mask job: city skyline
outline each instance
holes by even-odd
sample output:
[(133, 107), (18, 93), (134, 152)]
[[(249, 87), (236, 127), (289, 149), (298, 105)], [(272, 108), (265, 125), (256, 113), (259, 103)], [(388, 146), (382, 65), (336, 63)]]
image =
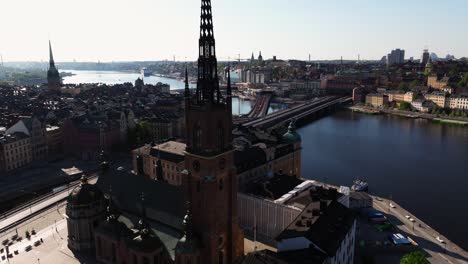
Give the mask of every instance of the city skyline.
[[(406, 51), (406, 58), (419, 58), (424, 47), (444, 58), (446, 54), (453, 54), (458, 58), (468, 55), (464, 48), (468, 43), (468, 38), (460, 33), (467, 23), (463, 16), (468, 8), (468, 4), (458, 0), (446, 1), (442, 3), (435, 1), (424, 1), (376, 3), (366, 0), (355, 0), (344, 3), (337, 0), (319, 4), (314, 2), (299, 0), (292, 6), (281, 0), (267, 1), (261, 0), (251, 4), (246, 0), (234, 2), (223, 1), (213, 1), (215, 27), (226, 29), (215, 33), (220, 48), (217, 55), (220, 60), (235, 59), (240, 55), (242, 59), (250, 58), (252, 51), (257, 57), (260, 50), (265, 59), (275, 56), (285, 59), (307, 59), (311, 55), (312, 60), (339, 59), (342, 55), (345, 60), (356, 60), (359, 53), (362, 60), (378, 60), (393, 49), (400, 48)], [(133, 61), (172, 60), (175, 54), (176, 60), (194, 60), (198, 51), (188, 43), (196, 42), (199, 19), (193, 10), (199, 9), (199, 2), (185, 3), (181, 0), (164, 2), (159, 0), (113, 1), (111, 6), (109, 1), (94, 2), (89, 0), (70, 3), (66, 6), (55, 0), (36, 2), (22, 0), (0, 4), (3, 10), (12, 10), (0, 16), (0, 33), (3, 37), (0, 48), (4, 61), (46, 61), (48, 57), (48, 39), (52, 41), (57, 61)], [(25, 19), (18, 18), (20, 12)]]

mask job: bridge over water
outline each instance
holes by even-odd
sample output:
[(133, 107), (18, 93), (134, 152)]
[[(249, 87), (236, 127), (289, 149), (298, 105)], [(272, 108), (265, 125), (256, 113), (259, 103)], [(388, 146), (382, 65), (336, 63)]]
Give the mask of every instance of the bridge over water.
[(272, 94), (268, 93), (266, 93), (258, 96), (254, 106), (251, 110), (249, 114), (247, 114), (248, 119), (249, 118), (258, 118), (266, 116), (268, 112), (270, 105), (272, 97)]
[(344, 103), (351, 101), (353, 99), (350, 97), (326, 96), (325, 97), (317, 98), (311, 101), (294, 106), (288, 109), (282, 110), (262, 117), (250, 119), (249, 120), (245, 119), (237, 120), (244, 126), (250, 128), (257, 128), (266, 129), (281, 126), (284, 122), (288, 122), (289, 120), (294, 119), (299, 122), (303, 122), (309, 118), (313, 118), (326, 112), (334, 109), (338, 106)]

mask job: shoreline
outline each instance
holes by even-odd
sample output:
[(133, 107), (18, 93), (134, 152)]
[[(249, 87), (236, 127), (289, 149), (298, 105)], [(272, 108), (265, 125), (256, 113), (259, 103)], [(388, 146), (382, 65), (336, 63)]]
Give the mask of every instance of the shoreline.
[[(434, 252), (434, 245), (438, 246), (441, 251), (445, 251), (450, 254), (456, 255), (460, 255), (461, 257), (468, 258), (468, 252), (463, 248), (448, 238), (442, 233), (433, 228), (394, 200), (384, 198), (376, 194), (366, 192), (372, 199), (372, 208), (373, 208), (385, 214), (395, 216), (401, 223), (400, 227), (407, 233), (411, 234), (412, 238), (416, 240), (422, 240), (424, 243), (418, 243), (419, 248), (425, 251), (429, 250), (435, 254), (440, 254), (438, 251)], [(316, 184), (329, 188), (334, 188), (339, 189), (339, 186), (334, 185), (314, 180)], [(432, 242), (431, 248), (423, 248), (427, 242)], [(444, 243), (437, 242), (437, 237), (443, 238)], [(416, 221), (412, 222), (405, 216), (408, 215)], [(396, 208), (389, 207), (391, 202)], [(309, 180), (311, 179), (302, 178), (302, 180)], [(449, 261), (448, 261), (448, 263), (454, 263)]]
[(350, 106), (346, 107), (346, 108), (354, 112), (356, 112), (371, 115), (375, 115), (386, 114), (398, 116), (402, 117), (415, 119), (420, 118), (432, 121), (432, 122), (448, 124), (460, 126), (468, 126), (468, 118), (452, 118), (442, 117), (435, 115), (426, 113), (416, 112), (410, 112), (397, 110), (383, 109), (378, 109), (369, 107), (357, 106)]

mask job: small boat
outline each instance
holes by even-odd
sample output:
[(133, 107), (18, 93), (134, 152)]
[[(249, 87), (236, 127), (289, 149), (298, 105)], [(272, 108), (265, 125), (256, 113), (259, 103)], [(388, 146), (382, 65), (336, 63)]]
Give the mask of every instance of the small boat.
[(354, 181), (353, 184), (351, 188), (353, 191), (360, 192), (364, 192), (368, 191), (368, 183), (365, 181), (357, 179), (357, 180)]

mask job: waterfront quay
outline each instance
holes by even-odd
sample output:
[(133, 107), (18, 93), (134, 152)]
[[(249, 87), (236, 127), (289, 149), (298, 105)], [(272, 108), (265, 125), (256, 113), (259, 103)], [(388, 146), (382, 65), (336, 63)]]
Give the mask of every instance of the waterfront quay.
[(361, 106), (353, 105), (355, 106), (349, 106), (348, 109), (355, 111), (364, 113), (369, 114), (382, 114), (380, 113), (395, 115), (410, 118), (421, 118), (440, 122), (447, 123), (462, 125), (467, 126), (468, 124), (468, 118), (458, 117), (441, 116), (434, 114), (398, 110)]
[(392, 200), (386, 199), (377, 196), (373, 196), (373, 208), (381, 212), (385, 213), (391, 222), (396, 225), (400, 232), (411, 238), (415, 242), (417, 243), (417, 247), (425, 252), (430, 256), (428, 260), (432, 263), (438, 263), (463, 264), (468, 263), (468, 253), (439, 232), (431, 227), (416, 216), (401, 206), (396, 202)]

